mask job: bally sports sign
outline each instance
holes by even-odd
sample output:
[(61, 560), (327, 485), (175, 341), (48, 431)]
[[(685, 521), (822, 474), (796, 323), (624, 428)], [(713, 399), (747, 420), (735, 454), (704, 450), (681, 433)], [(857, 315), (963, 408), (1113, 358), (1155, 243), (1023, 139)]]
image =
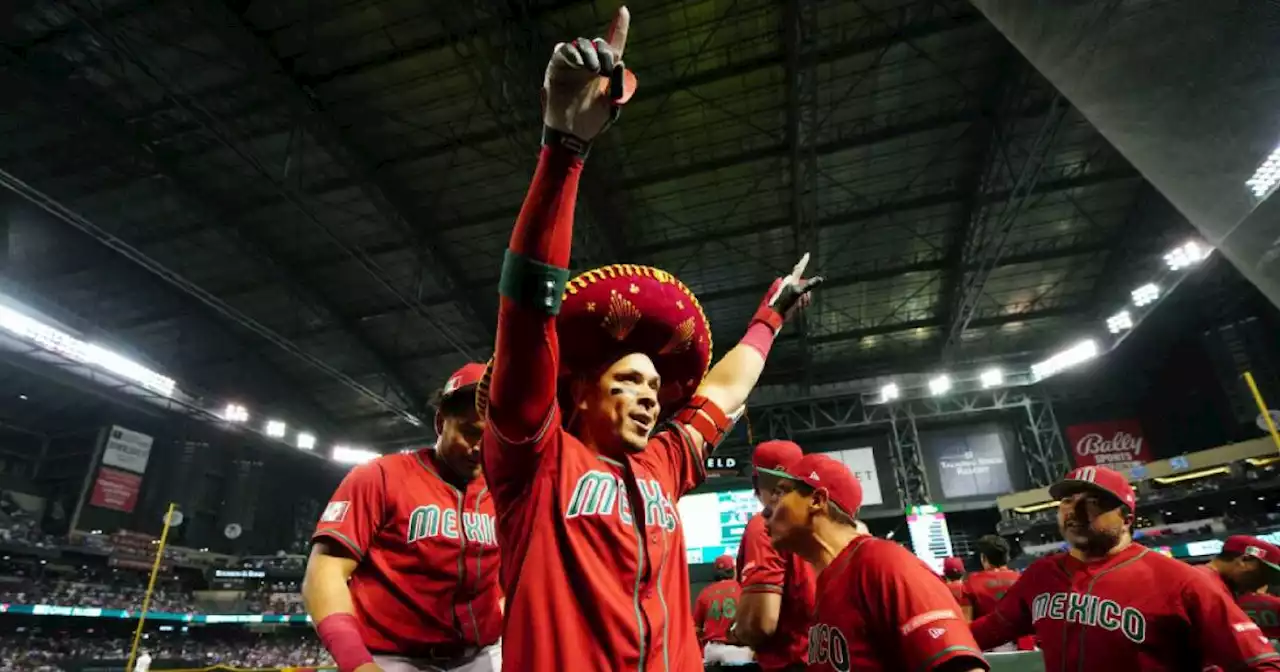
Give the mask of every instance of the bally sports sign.
[(1066, 430), (1066, 437), (1071, 450), (1075, 466), (1105, 466), (1117, 469), (1126, 469), (1149, 461), (1153, 458), (1144, 437), (1141, 425), (1137, 420), (1129, 419), (1069, 426)]

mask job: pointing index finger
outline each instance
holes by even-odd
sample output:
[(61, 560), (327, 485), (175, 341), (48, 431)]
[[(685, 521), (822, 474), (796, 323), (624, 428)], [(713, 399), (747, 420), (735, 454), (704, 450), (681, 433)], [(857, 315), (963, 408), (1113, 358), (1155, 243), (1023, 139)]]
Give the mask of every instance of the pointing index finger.
[(810, 254), (806, 252), (792, 270), (791, 277), (797, 280), (803, 277), (804, 272), (810, 259)]
[(629, 30), (630, 18), (630, 13), (626, 6), (622, 6), (616, 12), (606, 36), (606, 40), (617, 56), (620, 60), (625, 50)]

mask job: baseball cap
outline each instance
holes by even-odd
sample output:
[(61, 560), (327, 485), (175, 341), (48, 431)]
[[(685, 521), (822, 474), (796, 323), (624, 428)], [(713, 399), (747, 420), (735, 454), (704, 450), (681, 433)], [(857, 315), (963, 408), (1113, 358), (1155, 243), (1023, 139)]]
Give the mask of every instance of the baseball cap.
[(863, 500), (862, 488), (858, 480), (844, 463), (822, 454), (809, 454), (802, 457), (787, 467), (787, 477), (805, 484), (813, 488), (826, 490), (829, 500), (850, 516), (856, 516)]
[(958, 557), (946, 557), (943, 561), (943, 570), (944, 574), (957, 573), (964, 573), (965, 569), (963, 560)]
[(1223, 547), (1223, 552), (1250, 556), (1255, 558), (1273, 570), (1280, 571), (1280, 548), (1259, 538), (1245, 535), (1234, 535), (1225, 540)]
[(1078, 467), (1067, 473), (1063, 479), (1050, 486), (1049, 491), (1050, 496), (1056, 499), (1061, 499), (1082, 491), (1091, 490), (1106, 493), (1118, 499), (1129, 511), (1133, 511), (1136, 505), (1135, 491), (1124, 475), (1107, 467), (1095, 466)]
[(734, 557), (727, 555), (723, 555), (716, 558), (713, 564), (714, 569), (720, 571), (725, 571), (734, 569), (736, 565), (736, 561)]
[(752, 456), (753, 467), (757, 471), (777, 477), (789, 477), (787, 467), (804, 456), (802, 449), (794, 442), (782, 440), (769, 440), (757, 445)]
[(447, 399), (454, 395), (478, 384), (484, 373), (485, 367), (483, 363), (471, 362), (464, 365), (453, 373), (447, 380), (441, 391), (441, 400)]

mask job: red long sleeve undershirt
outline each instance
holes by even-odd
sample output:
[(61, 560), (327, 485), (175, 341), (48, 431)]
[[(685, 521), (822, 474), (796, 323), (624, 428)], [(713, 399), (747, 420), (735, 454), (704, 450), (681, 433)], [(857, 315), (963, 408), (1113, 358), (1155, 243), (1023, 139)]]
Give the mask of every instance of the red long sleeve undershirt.
[[(500, 303), (488, 421), (501, 437), (512, 443), (528, 442), (540, 433), (556, 400), (559, 353), (554, 316), (520, 305), (502, 296)], [(568, 268), (571, 254), (574, 211), (583, 161), (579, 156), (560, 147), (543, 147), (536, 170), (510, 240), (509, 249), (529, 259), (562, 268)]]

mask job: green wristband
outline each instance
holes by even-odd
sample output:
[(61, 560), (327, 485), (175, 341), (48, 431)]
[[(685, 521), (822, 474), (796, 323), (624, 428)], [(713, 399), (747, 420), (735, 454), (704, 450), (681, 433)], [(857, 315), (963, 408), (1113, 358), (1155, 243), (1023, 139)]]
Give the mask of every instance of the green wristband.
[(564, 289), (569, 279), (569, 270), (534, 260), (508, 249), (505, 253), (500, 277), (499, 294), (525, 307), (541, 311), (553, 316), (559, 313), (562, 302)]

